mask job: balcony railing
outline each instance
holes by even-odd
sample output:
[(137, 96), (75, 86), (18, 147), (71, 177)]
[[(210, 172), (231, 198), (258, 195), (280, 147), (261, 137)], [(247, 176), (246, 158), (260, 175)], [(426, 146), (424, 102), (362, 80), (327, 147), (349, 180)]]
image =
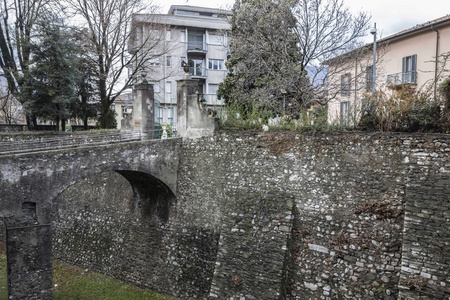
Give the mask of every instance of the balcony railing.
[(207, 44), (203, 42), (193, 41), (188, 41), (187, 46), (187, 51), (190, 52), (195, 52), (206, 53), (207, 51)]
[(220, 106), (224, 105), (224, 104), (223, 100), (219, 99), (218, 98), (216, 94), (204, 94), (204, 97), (208, 106)]
[(205, 68), (195, 67), (190, 67), (189, 70), (189, 75), (193, 77), (197, 77), (206, 78), (207, 76), (207, 71), (209, 71)]
[(404, 73), (399, 73), (391, 74), (387, 76), (387, 85), (389, 86), (405, 84), (416, 84), (417, 74), (416, 72), (406, 72)]

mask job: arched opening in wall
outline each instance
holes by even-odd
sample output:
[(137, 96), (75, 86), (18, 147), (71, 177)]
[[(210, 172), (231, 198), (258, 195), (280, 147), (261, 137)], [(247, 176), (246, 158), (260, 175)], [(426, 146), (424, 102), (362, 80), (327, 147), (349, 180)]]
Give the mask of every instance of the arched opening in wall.
[[(165, 260), (168, 256), (168, 240), (171, 233), (170, 226), (170, 219), (174, 212), (175, 196), (163, 182), (149, 174), (132, 171), (115, 171), (98, 174), (72, 185), (59, 195), (54, 205), (52, 215), (53, 229), (52, 248), (55, 267), (62, 262), (88, 270), (110, 275), (118, 279), (143, 287), (149, 287), (167, 293), (163, 288), (169, 288), (168, 283), (163, 274), (167, 269)], [(58, 275), (54, 272), (54, 284), (58, 284)], [(54, 292), (58, 293), (57, 285)]]
[(8, 299), (8, 286), (7, 265), (7, 248), (6, 229), (6, 225), (0, 218), (0, 299)]

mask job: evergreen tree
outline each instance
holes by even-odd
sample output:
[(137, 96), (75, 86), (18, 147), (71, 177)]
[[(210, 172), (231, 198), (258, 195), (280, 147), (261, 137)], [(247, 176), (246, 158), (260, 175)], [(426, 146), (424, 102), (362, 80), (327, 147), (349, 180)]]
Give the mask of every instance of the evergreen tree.
[(26, 108), (31, 114), (36, 116), (45, 120), (54, 120), (59, 128), (60, 120), (63, 131), (65, 128), (65, 122), (71, 115), (71, 110), (72, 104), (77, 100), (76, 85), (79, 80), (80, 74), (77, 69), (77, 61), (75, 44), (72, 38), (63, 25), (61, 21), (54, 18), (51, 20), (41, 20), (37, 27), (37, 35), (31, 45), (31, 49), (33, 54), (29, 69), (29, 73), (25, 78), (25, 87), (30, 93), (24, 93), (32, 96)]
[(305, 71), (301, 69), (299, 52), (294, 31), (296, 20), (292, 14), (290, 2), (283, 0), (279, 1), (265, 0), (237, 0), (234, 6), (231, 26), (230, 57), (226, 65), (230, 71), (224, 81), (219, 87), (218, 96), (224, 99), (226, 103), (236, 103), (247, 106), (263, 107), (276, 114), (281, 114), (285, 111), (290, 114), (298, 112), (304, 96), (310, 92), (310, 85)]

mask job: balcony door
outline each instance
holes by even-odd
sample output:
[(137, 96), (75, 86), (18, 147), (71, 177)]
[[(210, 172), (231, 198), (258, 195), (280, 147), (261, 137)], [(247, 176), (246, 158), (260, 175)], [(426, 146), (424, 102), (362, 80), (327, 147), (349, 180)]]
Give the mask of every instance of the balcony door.
[(417, 59), (417, 55), (411, 55), (413, 56), (403, 57), (402, 62), (402, 83), (416, 83), (416, 71)]
[(204, 42), (204, 34), (202, 33), (188, 32), (188, 50), (194, 50), (192, 49), (199, 50), (204, 50), (203, 44)]
[(193, 70), (193, 76), (204, 76), (203, 72), (204, 68), (204, 61), (201, 59), (192, 59), (193, 63), (194, 63)]

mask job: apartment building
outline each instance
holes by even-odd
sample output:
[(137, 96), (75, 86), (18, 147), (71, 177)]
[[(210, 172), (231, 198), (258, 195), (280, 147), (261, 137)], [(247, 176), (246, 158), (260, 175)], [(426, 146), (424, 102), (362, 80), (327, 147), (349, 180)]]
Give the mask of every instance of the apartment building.
[(384, 38), (377, 40), (376, 55), (376, 78), (373, 80), (373, 52), (374, 44), (372, 43), (326, 62), (328, 66), (328, 90), (331, 100), (328, 106), (328, 123), (337, 123), (343, 125), (358, 119), (361, 106), (361, 101), (366, 93), (371, 93), (374, 83), (377, 90), (382, 90), (387, 93), (405, 86), (411, 87), (418, 91), (427, 91), (434, 97), (439, 97), (437, 87), (444, 78), (450, 76), (448, 72), (450, 48), (450, 14), (438, 19), (423, 23)]
[[(227, 71), (225, 65), (227, 59), (229, 38), (227, 34), (230, 28), (228, 21), (233, 14), (229, 11), (209, 8), (179, 5), (172, 5), (167, 14), (151, 15), (137, 14), (133, 16), (133, 24), (142, 36), (151, 36), (148, 31), (158, 31), (153, 37), (160, 39), (161, 44), (158, 49), (164, 48), (164, 54), (150, 60), (146, 67), (146, 79), (154, 84), (155, 100), (155, 123), (167, 122), (176, 127), (177, 80), (183, 79), (185, 74), (181, 65), (183, 61), (190, 65), (189, 72), (190, 78), (199, 80), (199, 90), (204, 96), (207, 106), (214, 107), (223, 105), (222, 101), (218, 100), (216, 94), (219, 84), (225, 78)], [(162, 39), (160, 34), (165, 35)]]

